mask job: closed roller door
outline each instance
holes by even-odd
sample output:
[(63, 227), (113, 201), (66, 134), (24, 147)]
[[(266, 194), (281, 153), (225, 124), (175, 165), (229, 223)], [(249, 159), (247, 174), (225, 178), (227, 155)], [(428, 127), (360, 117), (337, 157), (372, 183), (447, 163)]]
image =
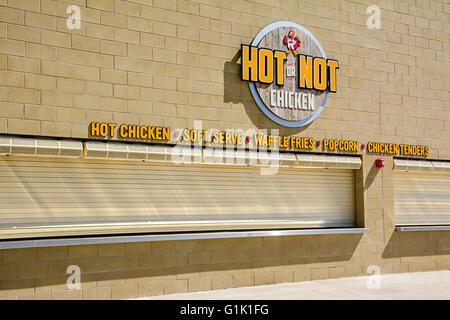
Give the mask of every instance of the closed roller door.
[(430, 173), (395, 172), (394, 179), (395, 205), (395, 219), (396, 225), (435, 225), (450, 224), (450, 174)]
[(353, 170), (309, 169), (279, 168), (277, 175), (261, 175), (261, 168), (255, 167), (196, 165), (177, 165), (170, 163), (152, 163), (84, 160), (17, 159), (2, 157), (0, 168), (0, 237), (8, 238), (103, 233), (126, 233), (157, 231), (216, 230), (315, 227), (345, 227), (354, 226), (354, 193)]

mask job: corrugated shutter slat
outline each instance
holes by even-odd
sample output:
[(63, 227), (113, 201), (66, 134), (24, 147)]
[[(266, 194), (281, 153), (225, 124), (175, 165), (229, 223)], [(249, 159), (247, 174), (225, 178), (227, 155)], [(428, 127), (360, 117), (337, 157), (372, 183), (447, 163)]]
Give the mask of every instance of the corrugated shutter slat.
[[(202, 165), (177, 165), (169, 163), (65, 159), (11, 158), (2, 157), (0, 163), (0, 238), (79, 234), (166, 231), (307, 227), (352, 227), (355, 219), (353, 169), (304, 169), (280, 167), (276, 175), (261, 175), (261, 168), (249, 167)], [(120, 226), (111, 226), (116, 223)]]

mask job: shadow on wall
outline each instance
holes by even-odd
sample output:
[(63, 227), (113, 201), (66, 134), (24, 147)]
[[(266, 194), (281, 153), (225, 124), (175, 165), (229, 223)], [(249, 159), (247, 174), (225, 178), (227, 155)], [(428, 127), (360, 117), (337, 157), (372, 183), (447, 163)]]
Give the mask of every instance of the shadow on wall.
[(382, 254), (382, 258), (408, 257), (421, 256), (450, 255), (450, 231), (427, 231), (405, 232), (394, 231), (392, 234), (386, 245), (384, 252)]
[(242, 104), (250, 120), (254, 126), (260, 129), (278, 129), (280, 135), (285, 135), (287, 136), (299, 134), (309, 128), (314, 122), (302, 127), (296, 128), (292, 128), (281, 126), (270, 120), (259, 108), (255, 102), (250, 91), (247, 81), (241, 80), (241, 65), (238, 61), (241, 55), (241, 51), (239, 49), (230, 61), (225, 62), (223, 75), (224, 77), (224, 96), (223, 100), (225, 103)]
[(374, 160), (371, 168), (366, 177), (366, 180), (364, 186), (364, 191), (366, 191), (370, 188), (376, 177), (380, 172), (380, 169), (376, 167), (376, 164)]
[[(82, 288), (90, 288), (111, 285), (123, 285), (127, 283), (140, 283), (195, 278), (199, 275), (203, 278), (231, 278), (231, 284), (223, 287), (233, 287), (233, 273), (250, 274), (267, 273), (271, 271), (291, 271), (290, 282), (294, 280), (294, 271), (299, 271), (295, 281), (305, 281), (311, 279), (312, 270), (318, 269), (322, 271), (335, 267), (335, 277), (345, 276), (345, 266), (351, 265), (350, 261), (362, 237), (361, 233), (349, 235), (321, 235), (247, 238), (196, 240), (162, 241), (137, 243), (75, 246), (17, 249), (8, 249), (3, 251), (3, 263), (0, 268), (10, 265), (15, 268), (11, 274), (5, 274), (0, 277), (0, 296), (12, 295), (15, 290), (21, 289), (33, 292), (33, 287), (39, 288), (34, 292), (66, 290), (66, 281), (69, 276), (66, 272), (68, 265), (76, 265), (80, 267)], [(274, 270), (264, 270), (264, 268), (281, 267)], [(255, 283), (248, 283), (251, 287)], [(43, 259), (45, 255), (49, 260)]]

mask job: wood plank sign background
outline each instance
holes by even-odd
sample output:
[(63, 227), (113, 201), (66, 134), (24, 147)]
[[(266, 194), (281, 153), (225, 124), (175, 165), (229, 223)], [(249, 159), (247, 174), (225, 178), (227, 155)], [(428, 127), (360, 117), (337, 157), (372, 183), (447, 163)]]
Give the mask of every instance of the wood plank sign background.
[[(298, 56), (291, 51), (287, 56), (284, 66), (284, 86), (280, 86), (276, 85), (275, 80), (272, 84), (256, 83), (257, 90), (262, 100), (269, 108), (269, 110), (279, 117), (291, 121), (296, 121), (305, 119), (311, 116), (322, 103), (326, 92), (321, 91), (304, 89), (298, 89)], [(286, 35), (287, 37), (292, 30), (295, 34), (294, 37), (298, 37), (300, 44), (297, 49), (297, 53), (307, 55), (314, 57), (323, 57), (316, 43), (306, 34), (297, 28), (289, 27), (281, 27), (267, 33), (262, 39), (258, 46), (260, 48), (269, 48), (272, 50), (288, 51), (289, 49), (283, 40)], [(275, 90), (288, 91), (302, 93), (309, 93), (314, 95), (314, 110), (307, 110), (285, 107), (271, 106), (271, 90)], [(292, 68), (289, 73), (287, 68)]]

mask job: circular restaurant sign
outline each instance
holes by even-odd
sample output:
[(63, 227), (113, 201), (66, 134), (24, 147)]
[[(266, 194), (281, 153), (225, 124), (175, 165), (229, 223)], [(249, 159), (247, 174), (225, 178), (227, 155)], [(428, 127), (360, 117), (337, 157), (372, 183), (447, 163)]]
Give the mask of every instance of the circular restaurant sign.
[(305, 28), (292, 22), (282, 21), (270, 24), (260, 31), (250, 45), (242, 45), (241, 54), (242, 80), (249, 81), (250, 90), (255, 101), (259, 107), (270, 119), (279, 124), (288, 127), (299, 127), (310, 123), (320, 114), (327, 100), (328, 92), (336, 92), (336, 70), (339, 69), (338, 61), (331, 59), (327, 59), (324, 51), (317, 39)]

